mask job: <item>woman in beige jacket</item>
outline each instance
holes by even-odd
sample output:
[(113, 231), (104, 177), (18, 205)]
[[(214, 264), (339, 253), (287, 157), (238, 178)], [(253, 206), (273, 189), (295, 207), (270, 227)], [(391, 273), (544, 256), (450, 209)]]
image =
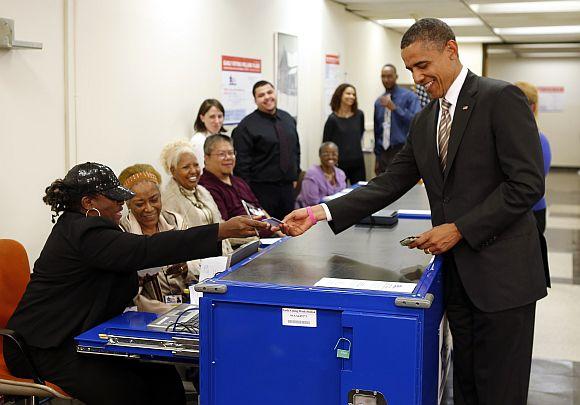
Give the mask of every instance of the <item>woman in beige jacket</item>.
[[(198, 184), (201, 173), (201, 169), (190, 143), (185, 140), (178, 140), (165, 146), (161, 154), (161, 161), (165, 170), (172, 177), (162, 193), (162, 201), (165, 208), (181, 215), (190, 227), (215, 223), (223, 222), (221, 215), (217, 206), (208, 190)], [(229, 254), (233, 251), (229, 241), (225, 239), (222, 243), (223, 255)]]
[[(121, 220), (120, 227), (126, 232), (141, 235), (151, 235), (161, 232), (187, 229), (189, 226), (179, 214), (165, 209), (162, 205), (160, 189), (161, 175), (149, 164), (137, 164), (124, 169), (121, 173), (119, 178), (124, 187), (132, 191), (135, 195), (132, 199), (127, 202), (128, 212)], [(200, 261), (195, 260), (159, 268), (139, 270), (140, 282), (139, 292), (134, 301), (140, 311), (154, 312), (160, 314), (168, 311), (174, 304), (180, 302), (175, 298), (182, 296), (189, 285), (194, 284), (198, 281)]]

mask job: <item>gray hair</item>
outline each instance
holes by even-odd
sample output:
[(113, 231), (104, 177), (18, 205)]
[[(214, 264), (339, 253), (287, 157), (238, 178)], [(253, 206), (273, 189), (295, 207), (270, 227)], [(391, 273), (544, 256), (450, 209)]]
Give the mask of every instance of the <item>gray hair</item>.
[(176, 167), (182, 155), (187, 153), (191, 154), (195, 156), (194, 151), (190, 142), (186, 140), (177, 140), (165, 145), (161, 153), (160, 158), (161, 163), (167, 174), (171, 176), (171, 169)]
[(221, 142), (226, 142), (230, 144), (230, 145), (234, 145), (232, 140), (229, 136), (221, 134), (215, 134), (207, 137), (204, 143), (204, 154), (206, 155), (210, 155), (216, 143)]
[(456, 40), (455, 35), (452, 29), (444, 22), (435, 18), (425, 18), (417, 21), (406, 31), (401, 40), (400, 48), (403, 49), (418, 41), (429, 42), (442, 48), (446, 45), (449, 40)]
[(321, 156), (323, 149), (327, 147), (335, 147), (338, 153), (339, 149), (337, 145), (334, 142), (330, 141), (326, 141), (328, 142), (323, 142), (319, 148), (319, 156)]

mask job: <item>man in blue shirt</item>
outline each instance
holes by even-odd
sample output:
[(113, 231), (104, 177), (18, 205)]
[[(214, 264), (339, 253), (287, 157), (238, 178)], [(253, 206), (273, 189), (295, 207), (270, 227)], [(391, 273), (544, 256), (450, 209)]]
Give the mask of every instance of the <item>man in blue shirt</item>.
[(396, 81), (398, 77), (395, 66), (391, 64), (387, 64), (382, 68), (381, 75), (382, 82), (385, 88), (385, 93), (376, 100), (374, 107), (374, 123), (375, 145), (374, 150), (376, 157), (375, 172), (377, 175), (385, 171), (396, 154), (405, 144), (411, 121), (417, 112), (421, 109), (418, 97), (411, 91), (397, 86)]

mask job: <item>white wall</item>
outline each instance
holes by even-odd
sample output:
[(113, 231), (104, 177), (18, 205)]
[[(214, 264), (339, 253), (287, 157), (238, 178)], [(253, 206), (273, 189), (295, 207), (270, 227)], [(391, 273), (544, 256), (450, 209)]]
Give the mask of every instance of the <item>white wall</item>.
[(64, 125), (65, 121), (64, 97), (63, 0), (0, 0), (0, 17), (14, 19), (16, 39), (41, 42), (45, 45), (43, 50), (0, 50), (0, 187), (2, 195), (0, 199), (0, 238), (16, 239), (25, 245), (31, 261), (36, 259), (51, 228), (51, 214), (42, 201), (44, 190), (55, 178), (63, 176), (65, 171)]
[(468, 43), (459, 43), (459, 58), (463, 65), (469, 69), (474, 73), (481, 76), (482, 75), (483, 59), (483, 53), (482, 44)]
[[(204, 98), (220, 96), (220, 59), (222, 54), (262, 59), (263, 77), (272, 81), (274, 68), (273, 41), (275, 31), (299, 36), (299, 131), (303, 148), (303, 166), (309, 166), (315, 159), (323, 125), (321, 113), (323, 90), (324, 53), (339, 52), (348, 79), (359, 88), (362, 107), (370, 117), (373, 99), (380, 91), (379, 69), (385, 61), (400, 60), (398, 46), (399, 35), (346, 12), (342, 6), (333, 2), (318, 0), (277, 1), (255, 0), (240, 2), (224, 0), (214, 2), (210, 8), (204, 2), (145, 0), (105, 0), (97, 2), (76, 1), (77, 53), (78, 161), (90, 159), (107, 162), (117, 171), (137, 161), (157, 162), (158, 153), (164, 143), (174, 138), (190, 136), (194, 113)], [(374, 81), (367, 80), (372, 73)]]
[[(22, 50), (0, 51), (0, 176), (5, 198), (0, 199), (0, 237), (10, 237), (23, 242), (32, 260), (36, 259), (51, 227), (49, 210), (41, 200), (45, 188), (54, 178), (62, 177), (71, 165), (89, 160), (107, 163), (117, 172), (136, 162), (149, 162), (160, 168), (157, 156), (167, 141), (191, 135), (195, 112), (204, 98), (220, 98), (221, 76), (221, 54), (262, 59), (263, 77), (272, 81), (274, 66), (274, 32), (296, 34), (299, 38), (299, 130), (303, 153), (303, 169), (318, 161), (317, 150), (322, 137), (324, 96), (324, 54), (339, 53), (344, 79), (357, 87), (360, 107), (365, 113), (368, 127), (372, 125), (373, 102), (382, 91), (380, 68), (389, 61), (398, 67), (401, 83), (412, 83), (400, 59), (399, 34), (345, 11), (344, 6), (329, 0), (216, 0), (212, 3), (181, 0), (0, 0), (0, 16), (16, 19), (16, 38), (44, 42), (44, 50)], [(481, 73), (481, 46), (460, 44), (461, 60), (476, 73)]]
[[(0, 237), (10, 237), (23, 242), (32, 260), (37, 257), (51, 227), (49, 209), (41, 201), (45, 188), (53, 179), (63, 176), (70, 165), (88, 160), (106, 163), (117, 172), (136, 162), (149, 162), (160, 168), (158, 157), (162, 146), (170, 140), (191, 135), (195, 112), (204, 98), (220, 98), (221, 54), (262, 59), (263, 77), (272, 81), (274, 65), (274, 32), (283, 32), (299, 36), (299, 125), (303, 154), (302, 164), (304, 168), (317, 161), (317, 151), (322, 135), (324, 54), (339, 53), (346, 78), (358, 88), (360, 105), (367, 115), (367, 122), (372, 121), (372, 103), (381, 90), (379, 68), (386, 62), (400, 63), (398, 34), (345, 11), (342, 5), (326, 0), (217, 0), (210, 2), (178, 0), (0, 0), (0, 17), (15, 18), (17, 38), (44, 42), (42, 51), (0, 51), (0, 156), (2, 189), (11, 191), (0, 200), (1, 224)], [(70, 31), (65, 30), (65, 15), (70, 19)]]
[(538, 127), (545, 133), (549, 140), (552, 152), (552, 166), (571, 167), (580, 167), (580, 101), (580, 84), (577, 79), (580, 68), (580, 59), (541, 59), (523, 58), (519, 59), (506, 57), (489, 57), (488, 62), (488, 76), (512, 82), (519, 81), (526, 81), (538, 86), (563, 86), (565, 90), (565, 96), (566, 102), (564, 112), (548, 112), (540, 113), (538, 117)]

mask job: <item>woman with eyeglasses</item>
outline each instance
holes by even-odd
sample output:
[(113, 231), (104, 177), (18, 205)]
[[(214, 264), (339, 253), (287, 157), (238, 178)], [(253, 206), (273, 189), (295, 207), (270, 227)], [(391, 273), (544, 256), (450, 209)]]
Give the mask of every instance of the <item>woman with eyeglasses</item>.
[(236, 154), (233, 145), (232, 139), (225, 135), (217, 134), (207, 138), (204, 145), (205, 161), (205, 168), (200, 180), (200, 184), (204, 186), (212, 195), (224, 219), (239, 215), (245, 215), (246, 213), (241, 201), (243, 200), (256, 207), (260, 207), (260, 203), (247, 183), (239, 177), (233, 175), (233, 171), (236, 163)]

